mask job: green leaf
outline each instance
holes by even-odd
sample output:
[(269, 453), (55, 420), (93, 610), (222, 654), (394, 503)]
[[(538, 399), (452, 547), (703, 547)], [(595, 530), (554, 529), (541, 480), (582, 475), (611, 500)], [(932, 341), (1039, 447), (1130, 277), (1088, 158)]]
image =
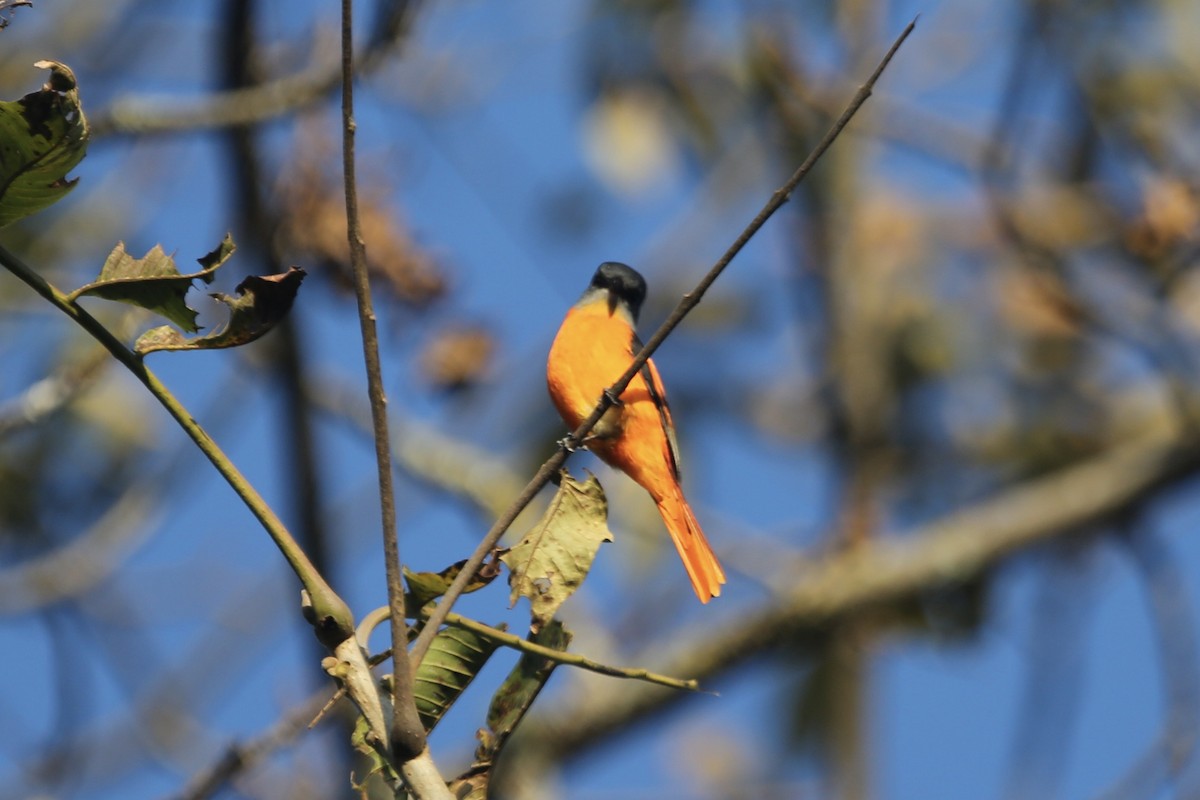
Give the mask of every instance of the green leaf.
[(140, 260), (128, 254), (123, 243), (118, 243), (103, 265), (97, 280), (74, 291), (68, 299), (74, 302), (79, 296), (89, 295), (139, 306), (165, 317), (186, 331), (195, 332), (199, 330), (196, 324), (197, 312), (186, 305), (185, 297), (196, 279), (209, 283), (213, 280), (216, 270), (226, 262), (237, 248), (228, 233), (216, 250), (197, 260), (202, 270), (193, 273), (180, 274), (172, 257), (166, 254), (160, 245), (156, 245)]
[(384, 781), (390, 786), (398, 786), (401, 782), (400, 778), (391, 765), (389, 755), (380, 751), (372, 742), (369, 724), (364, 716), (360, 715), (356, 719), (351, 738), (351, 745), (356, 751), (365, 756), (369, 767), (367, 772), (361, 781), (356, 780), (355, 776), (351, 775), (351, 784), (357, 791), (367, 791), (371, 777), (378, 777)]
[(590, 473), (586, 482), (580, 483), (564, 473), (558, 491), (541, 519), (520, 542), (501, 558), (510, 569), (511, 602), (514, 606), (520, 596), (529, 597), (532, 609), (531, 630), (535, 632), (551, 619), (559, 607), (579, 586), (587, 574), (601, 543), (613, 539), (607, 525), (607, 504), (603, 489), (596, 478)]
[(433, 728), (471, 682), (500, 645), (464, 629), (450, 627), (440, 631), (431, 643), (414, 679), (414, 697), (419, 715), (427, 732)]
[(50, 78), (40, 91), (25, 95), (21, 100), (0, 102), (0, 228), (47, 207), (64, 197), (74, 186), (78, 179), (67, 179), (67, 173), (81, 161), (86, 153), (89, 130), (80, 103), (74, 75), (66, 65), (53, 61), (39, 61), (34, 66), (51, 70)]
[(290, 309), (301, 282), (306, 274), (303, 269), (292, 267), (285, 273), (266, 276), (249, 276), (236, 288), (237, 298), (216, 292), (212, 296), (229, 306), (230, 317), (227, 323), (209, 335), (188, 339), (170, 326), (157, 327), (145, 332), (135, 343), (134, 350), (141, 355), (160, 350), (195, 350), (229, 348), (246, 344), (261, 337), (283, 318)]
[[(405, 597), (406, 614), (415, 618), (423, 607), (445, 594), (466, 563), (465, 559), (453, 564), (439, 572), (412, 572), (406, 566), (402, 569), (408, 591)], [(463, 594), (474, 592), (490, 584), (498, 574), (497, 569), (488, 564), (483, 564), (463, 590)]]
[[(487, 717), (487, 728), (478, 732), (480, 743), (476, 750), (474, 763), (451, 784), (451, 789), (468, 798), (485, 798), (493, 766), (501, 751), (546, 684), (558, 663), (537, 655), (524, 654), (492, 698)], [(559, 651), (566, 651), (573, 635), (557, 620), (553, 620), (539, 631), (528, 636), (528, 641)]]

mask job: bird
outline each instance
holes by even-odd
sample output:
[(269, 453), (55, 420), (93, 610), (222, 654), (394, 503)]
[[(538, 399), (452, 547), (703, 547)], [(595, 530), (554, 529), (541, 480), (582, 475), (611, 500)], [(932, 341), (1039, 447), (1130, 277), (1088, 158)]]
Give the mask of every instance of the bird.
[[(653, 499), (683, 563), (695, 592), (702, 604), (719, 595), (726, 576), (682, 491), (678, 441), (662, 381), (654, 361), (649, 359), (603, 416), (582, 443), (604, 462), (626, 474), (645, 489)], [(592, 413), (603, 394), (628, 368), (642, 345), (636, 334), (637, 320), (647, 292), (647, 283), (641, 274), (622, 262), (601, 263), (580, 299), (568, 310), (555, 337), (547, 358), (547, 385), (552, 402), (571, 431)]]

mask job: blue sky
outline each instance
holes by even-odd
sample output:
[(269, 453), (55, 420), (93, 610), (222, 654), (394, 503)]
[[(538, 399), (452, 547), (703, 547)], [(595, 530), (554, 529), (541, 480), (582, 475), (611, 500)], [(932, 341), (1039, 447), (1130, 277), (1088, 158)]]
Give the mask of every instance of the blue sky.
[[(420, 14), (405, 62), (367, 80), (358, 94), (360, 173), (365, 185), (387, 187), (407, 230), (447, 269), (452, 293), (438, 308), (420, 315), (384, 303), (379, 309), (389, 393), (395, 412), (511, 459), (517, 474), (533, 474), (529, 436), (549, 437), (535, 454), (549, 452), (553, 412), (542, 387), (545, 352), (563, 313), (602, 260), (624, 260), (641, 268), (652, 284), (643, 334), (659, 323), (677, 293), (698, 279), (787, 173), (750, 151), (732, 160), (741, 178), (716, 215), (703, 209), (706, 176), (695, 158), (644, 195), (621, 195), (589, 163), (583, 139), (588, 104), (581, 64), (589, 22), (586, 3), (429, 4)], [(1035, 631), (1048, 599), (1079, 620), (1062, 644), (1078, 714), (1064, 723), (1060, 797), (1091, 798), (1113, 784), (1163, 724), (1162, 684), (1144, 586), (1123, 547), (1107, 544), (1078, 554), (1033, 554), (1003, 565), (993, 583), (986, 624), (969, 640), (886, 635), (873, 644), (869, 684), (872, 775), (877, 797), (926, 799), (1001, 796), (1009, 786)], [(53, 662), (78, 657), (77, 684), (96, 730), (120, 725), (138, 691), (85, 657), (90, 650), (127, 644), (122, 608), (133, 606), (148, 632), (147, 684), (197, 661), (207, 618), (222, 608), (246, 649), (210, 666), (217, 695), (208, 699), (193, 753), (107, 774), (81, 753), (78, 779), (62, 795), (95, 798), (157, 797), (176, 790), (230, 738), (254, 736), (308, 693), (312, 677), (298, 666), (311, 652), (293, 602), (297, 588), (266, 536), (199, 455), (184, 451), (185, 486), (158, 511), (153, 536), (131, 555), (120, 576), (84, 599), (98, 631), (73, 638), (73, 655), (53, 652), (52, 615), (0, 617), (0, 641), (12, 656), (0, 664), (0, 715), (18, 722), (0, 726), (0, 786), (22, 785), (13, 770), (57, 729)], [(691, 498), (715, 545), (735, 564), (753, 563), (755, 553), (738, 553), (744, 531), (776, 538), (794, 550), (819, 546), (836, 517), (829, 455), (818, 446), (779, 441), (720, 411), (720, 387), (815, 369), (797, 339), (794, 305), (775, 288), (785, 273), (790, 206), (741, 254), (710, 295), (712, 304), (747, 302), (753, 322), (743, 330), (689, 321), (655, 356), (676, 401)], [(718, 679), (719, 697), (701, 696), (582, 758), (561, 774), (556, 797), (709, 797), (684, 763), (715, 741), (743, 754), (747, 780), (781, 788), (778, 797), (820, 796), (820, 776), (783, 745), (782, 689), (809, 667), (771, 656)], [(138, 208), (137, 224), (118, 214), (76, 235), (62, 281), (83, 283), (118, 238), (140, 253), (158, 241), (184, 261), (208, 252), (236, 223), (220, 181), (229, 162), (219, 138), (200, 134), (162, 139), (97, 141), (76, 173), (83, 181), (59, 214), (109, 202)], [(923, 15), (916, 33), (880, 86), (880, 93), (986, 133), (1006, 64), (969, 53), (1005, 39), (1011, 21), (988, 3), (896, 3), (880, 15), (878, 54), (914, 12)], [(588, 584), (564, 611), (582, 652), (621, 651), (603, 629), (612, 617), (638, 608), (638, 592), (661, 599), (672, 582), (681, 601), (653, 619), (664, 643), (688, 626), (731, 617), (765, 600), (755, 581), (733, 569), (726, 596), (703, 608), (694, 604), (673, 554), (641, 536), (637, 495), (585, 454), (570, 464), (598, 471), (615, 505), (617, 542), (604, 548)], [(150, 364), (214, 433), (267, 499), (284, 506), (287, 468), (277, 456), (279, 397), (251, 352), (155, 356)], [(323, 419), (318, 427), (328, 515), (338, 533), (339, 569), (331, 580), (359, 615), (384, 603), (370, 444), (343, 424)], [(46, 34), (47, 53), (76, 67), (87, 108), (130, 92), (195, 94), (212, 88), (210, 4), (130, 5), (154, 31), (186, 30), (165, 61), (156, 42), (141, 67), (108, 84), (89, 80), (100, 54), (73, 51)], [(488, 522), (474, 509), (402, 477), (399, 486), (402, 554), (416, 569), (437, 569), (466, 555)], [(428, 329), (459, 320), (485, 324), (498, 342), (497, 361), (485, 389), (450, 401), (423, 385), (414, 362)], [(356, 320), (349, 303), (316, 276), (307, 282), (293, 312), (317, 371), (346, 386), (363, 383)], [(901, 148), (882, 148), (879, 183), (950, 206), (975, 202), (965, 176)], [(466, 764), (491, 691), (512, 662), (507, 654), (487, 670), (434, 736), (435, 754), (446, 773)], [(1170, 548), (1190, 592), (1199, 582), (1194, 503), (1180, 496), (1145, 523)], [(329, 4), (267, 2), (262, 11), (264, 36), (284, 41), (326, 40), (335, 18)], [(183, 439), (151, 401), (125, 385), (120, 401), (155, 432), (150, 462), (164, 464)], [(554, 235), (556, 197), (586, 196), (590, 226), (582, 237)], [(464, 610), (520, 628), (524, 611), (504, 612), (506, 588), (497, 585), (464, 603)], [(262, 780), (308, 770), (320, 781), (320, 733), (305, 742)], [(19, 10), (9, 35), (57, 13), (52, 4)], [(258, 265), (239, 255), (222, 278), (224, 292)], [(560, 673), (541, 702), (550, 706), (576, 684)], [(262, 140), (283, 150), (292, 132), (273, 122)], [(32, 70), (4, 96), (20, 96), (41, 81)], [(733, 12), (716, 2), (701, 4), (717, 25)], [(61, 337), (66, 320), (38, 321), (46, 336)], [(16, 381), (0, 383), (0, 399), (22, 390)], [(898, 531), (922, 521), (898, 518)]]

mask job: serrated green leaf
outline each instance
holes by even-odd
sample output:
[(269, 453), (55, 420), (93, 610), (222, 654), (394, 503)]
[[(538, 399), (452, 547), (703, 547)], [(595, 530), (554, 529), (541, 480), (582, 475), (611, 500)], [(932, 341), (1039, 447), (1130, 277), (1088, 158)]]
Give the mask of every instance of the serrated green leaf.
[(531, 630), (536, 631), (553, 617), (558, 608), (579, 586), (588, 573), (601, 543), (613, 540), (607, 525), (607, 504), (603, 489), (596, 478), (590, 474), (585, 482), (580, 483), (564, 473), (559, 489), (541, 519), (520, 542), (501, 558), (510, 570), (511, 602), (514, 606), (520, 596), (530, 598), (532, 619)]
[(427, 731), (432, 729), (476, 676), (499, 646), (494, 642), (464, 629), (451, 627), (441, 630), (433, 640), (415, 676), (413, 691), (418, 713)]
[(67, 179), (67, 173), (85, 157), (89, 134), (88, 125), (81, 107), (74, 75), (66, 65), (53, 61), (38, 61), (35, 66), (51, 70), (50, 78), (40, 91), (25, 95), (21, 100), (0, 102), (0, 228), (47, 207), (63, 197), (74, 187), (78, 179)]
[(211, 334), (188, 339), (172, 327), (164, 326), (151, 329), (138, 338), (133, 349), (141, 355), (160, 350), (196, 350), (228, 348), (247, 344), (261, 337), (277, 324), (289, 311), (306, 272), (298, 267), (291, 267), (287, 272), (275, 275), (247, 277), (236, 289), (237, 297), (217, 293), (211, 294), (230, 308), (230, 317), (226, 323)]
[(228, 233), (217, 249), (197, 260), (203, 269), (193, 273), (181, 274), (171, 256), (165, 253), (161, 245), (156, 245), (140, 260), (128, 254), (123, 243), (118, 243), (104, 263), (97, 280), (74, 291), (68, 298), (73, 301), (82, 296), (95, 296), (139, 306), (165, 317), (186, 331), (195, 332), (199, 330), (196, 324), (197, 312), (186, 305), (185, 296), (197, 279), (209, 284), (213, 280), (216, 270), (226, 262), (237, 248)]

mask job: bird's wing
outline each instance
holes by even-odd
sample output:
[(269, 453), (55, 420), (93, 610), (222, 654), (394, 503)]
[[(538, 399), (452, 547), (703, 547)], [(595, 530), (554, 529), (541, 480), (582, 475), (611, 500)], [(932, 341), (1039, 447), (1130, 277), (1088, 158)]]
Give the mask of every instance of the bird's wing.
[[(652, 359), (647, 361), (641, 371), (641, 375), (648, 388), (651, 399), (657, 408), (667, 443), (667, 453), (671, 466), (673, 474), (678, 481), (681, 477), (681, 462), (678, 443), (675, 428), (667, 400), (666, 392), (657, 369)], [(644, 346), (635, 333), (632, 344), (635, 355)]]

